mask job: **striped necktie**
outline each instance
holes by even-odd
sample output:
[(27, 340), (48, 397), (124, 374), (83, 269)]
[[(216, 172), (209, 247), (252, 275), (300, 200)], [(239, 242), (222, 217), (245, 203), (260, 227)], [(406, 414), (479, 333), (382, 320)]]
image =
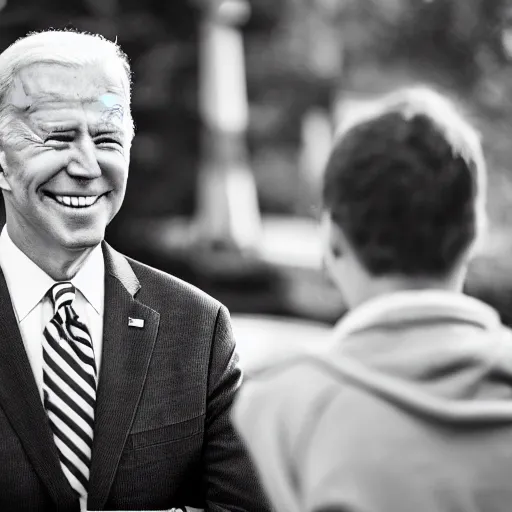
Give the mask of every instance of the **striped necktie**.
[(69, 281), (54, 284), (48, 293), (54, 307), (54, 316), (44, 329), (43, 352), (43, 386), (44, 404), (57, 448), (59, 452), (61, 467), (72, 487), (80, 497), (85, 497), (87, 493), (92, 444), (96, 394), (97, 374), (91, 337), (87, 328), (79, 319), (72, 306), (75, 295), (75, 288)]

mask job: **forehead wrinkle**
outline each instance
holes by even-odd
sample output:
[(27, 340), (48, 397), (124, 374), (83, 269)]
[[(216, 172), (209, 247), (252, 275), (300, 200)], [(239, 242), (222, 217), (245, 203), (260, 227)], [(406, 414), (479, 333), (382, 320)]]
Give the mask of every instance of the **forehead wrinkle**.
[(61, 108), (63, 103), (67, 103), (69, 107), (78, 106), (93, 105), (95, 104), (102, 105), (104, 111), (121, 111), (123, 114), (125, 108), (122, 101), (110, 107), (104, 105), (102, 101), (97, 97), (93, 95), (83, 98), (78, 98), (71, 95), (65, 96), (60, 93), (52, 92), (46, 92), (33, 97), (27, 96), (30, 100), (30, 110), (33, 111), (46, 106), (52, 109), (57, 110)]
[[(8, 109), (19, 114), (34, 114), (42, 110), (54, 110), (68, 107), (72, 108), (78, 106), (85, 110), (85, 103), (96, 104), (93, 108), (103, 115), (106, 121), (119, 121), (123, 128), (133, 136), (133, 123), (131, 115), (129, 94), (126, 90), (124, 81), (113, 80), (108, 71), (102, 69), (97, 73), (87, 74), (86, 68), (76, 70), (78, 75), (73, 70), (65, 69), (63, 77), (64, 84), (55, 67), (42, 63), (42, 70), (36, 65), (25, 68), (19, 70), (15, 77), (5, 104)], [(76, 81), (84, 69), (86, 74), (85, 83)], [(74, 74), (69, 75), (68, 70)], [(70, 87), (66, 88), (67, 83)]]
[[(129, 103), (129, 99), (123, 81), (113, 77), (107, 70), (88, 66), (79, 68), (41, 63), (37, 63), (21, 69), (15, 74), (10, 90), (10, 94), (15, 105), (23, 108), (34, 103), (72, 101), (86, 102), (101, 101), (101, 97), (108, 95), (112, 96), (118, 101)], [(56, 68), (63, 67), (62, 73)], [(90, 67), (94, 72), (88, 72)]]
[(53, 94), (38, 98), (32, 102), (31, 107), (22, 113), (40, 123), (47, 124), (63, 124), (75, 122), (83, 117), (88, 118), (91, 116), (99, 116), (99, 122), (108, 122), (116, 119), (123, 120), (124, 118), (125, 106), (120, 103), (115, 104), (111, 107), (107, 107), (96, 98), (88, 98), (77, 100), (65, 100), (61, 95)]
[(57, 93), (50, 92), (34, 97), (29, 97), (30, 103), (29, 107), (24, 111), (28, 114), (31, 114), (45, 107), (55, 103), (62, 103), (63, 97)]
[[(24, 91), (19, 94), (5, 105), (16, 113), (23, 116), (32, 116), (45, 110), (50, 111), (58, 111), (63, 109), (63, 103), (72, 103), (65, 106), (64, 109), (71, 107), (80, 107), (82, 110), (87, 104), (92, 105), (100, 103), (97, 98), (89, 98), (78, 100), (71, 98), (64, 98), (61, 94), (51, 92), (32, 97)], [(124, 119), (125, 107), (119, 103), (109, 107), (105, 107), (101, 104), (99, 109), (103, 118), (110, 120), (117, 118), (123, 121)]]

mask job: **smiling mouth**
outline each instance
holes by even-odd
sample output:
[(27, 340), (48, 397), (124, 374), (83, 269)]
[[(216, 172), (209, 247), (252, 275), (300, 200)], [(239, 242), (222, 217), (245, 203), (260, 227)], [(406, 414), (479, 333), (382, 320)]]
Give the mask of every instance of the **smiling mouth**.
[(85, 195), (60, 195), (54, 194), (47, 192), (43, 192), (46, 196), (52, 199), (56, 202), (66, 207), (78, 209), (91, 207), (93, 205), (105, 194), (83, 196)]

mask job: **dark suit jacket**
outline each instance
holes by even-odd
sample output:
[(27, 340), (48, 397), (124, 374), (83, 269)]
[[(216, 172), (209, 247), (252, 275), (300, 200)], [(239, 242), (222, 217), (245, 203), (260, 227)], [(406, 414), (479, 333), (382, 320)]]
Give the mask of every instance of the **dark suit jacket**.
[[(215, 511), (263, 511), (267, 509), (251, 464), (229, 422), (229, 408), (241, 379), (227, 310), (212, 298), (180, 280), (122, 256), (104, 243), (105, 269), (105, 306), (102, 363), (97, 397), (96, 418), (88, 503), (88, 510), (127, 510), (166, 509), (183, 504)], [(79, 505), (59, 465), (58, 455), (16, 321), (4, 277), (0, 274), (0, 511), (79, 511)], [(128, 327), (129, 317), (144, 319), (144, 328)]]

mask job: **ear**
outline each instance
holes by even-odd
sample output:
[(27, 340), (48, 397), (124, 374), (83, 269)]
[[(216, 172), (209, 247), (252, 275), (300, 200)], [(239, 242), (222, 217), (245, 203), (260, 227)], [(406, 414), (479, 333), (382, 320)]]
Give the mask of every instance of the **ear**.
[(11, 187), (6, 178), (5, 170), (7, 169), (7, 162), (5, 152), (3, 149), (0, 149), (0, 189), (10, 191)]
[(335, 259), (339, 259), (344, 255), (345, 251), (345, 245), (344, 247), (345, 240), (343, 234), (337, 224), (331, 220), (329, 228), (329, 238), (328, 240), (329, 248), (334, 258)]
[(324, 255), (333, 260), (337, 260), (345, 254), (345, 239), (341, 230), (337, 224), (333, 221), (329, 211), (324, 211), (322, 215), (321, 224), (321, 229)]

